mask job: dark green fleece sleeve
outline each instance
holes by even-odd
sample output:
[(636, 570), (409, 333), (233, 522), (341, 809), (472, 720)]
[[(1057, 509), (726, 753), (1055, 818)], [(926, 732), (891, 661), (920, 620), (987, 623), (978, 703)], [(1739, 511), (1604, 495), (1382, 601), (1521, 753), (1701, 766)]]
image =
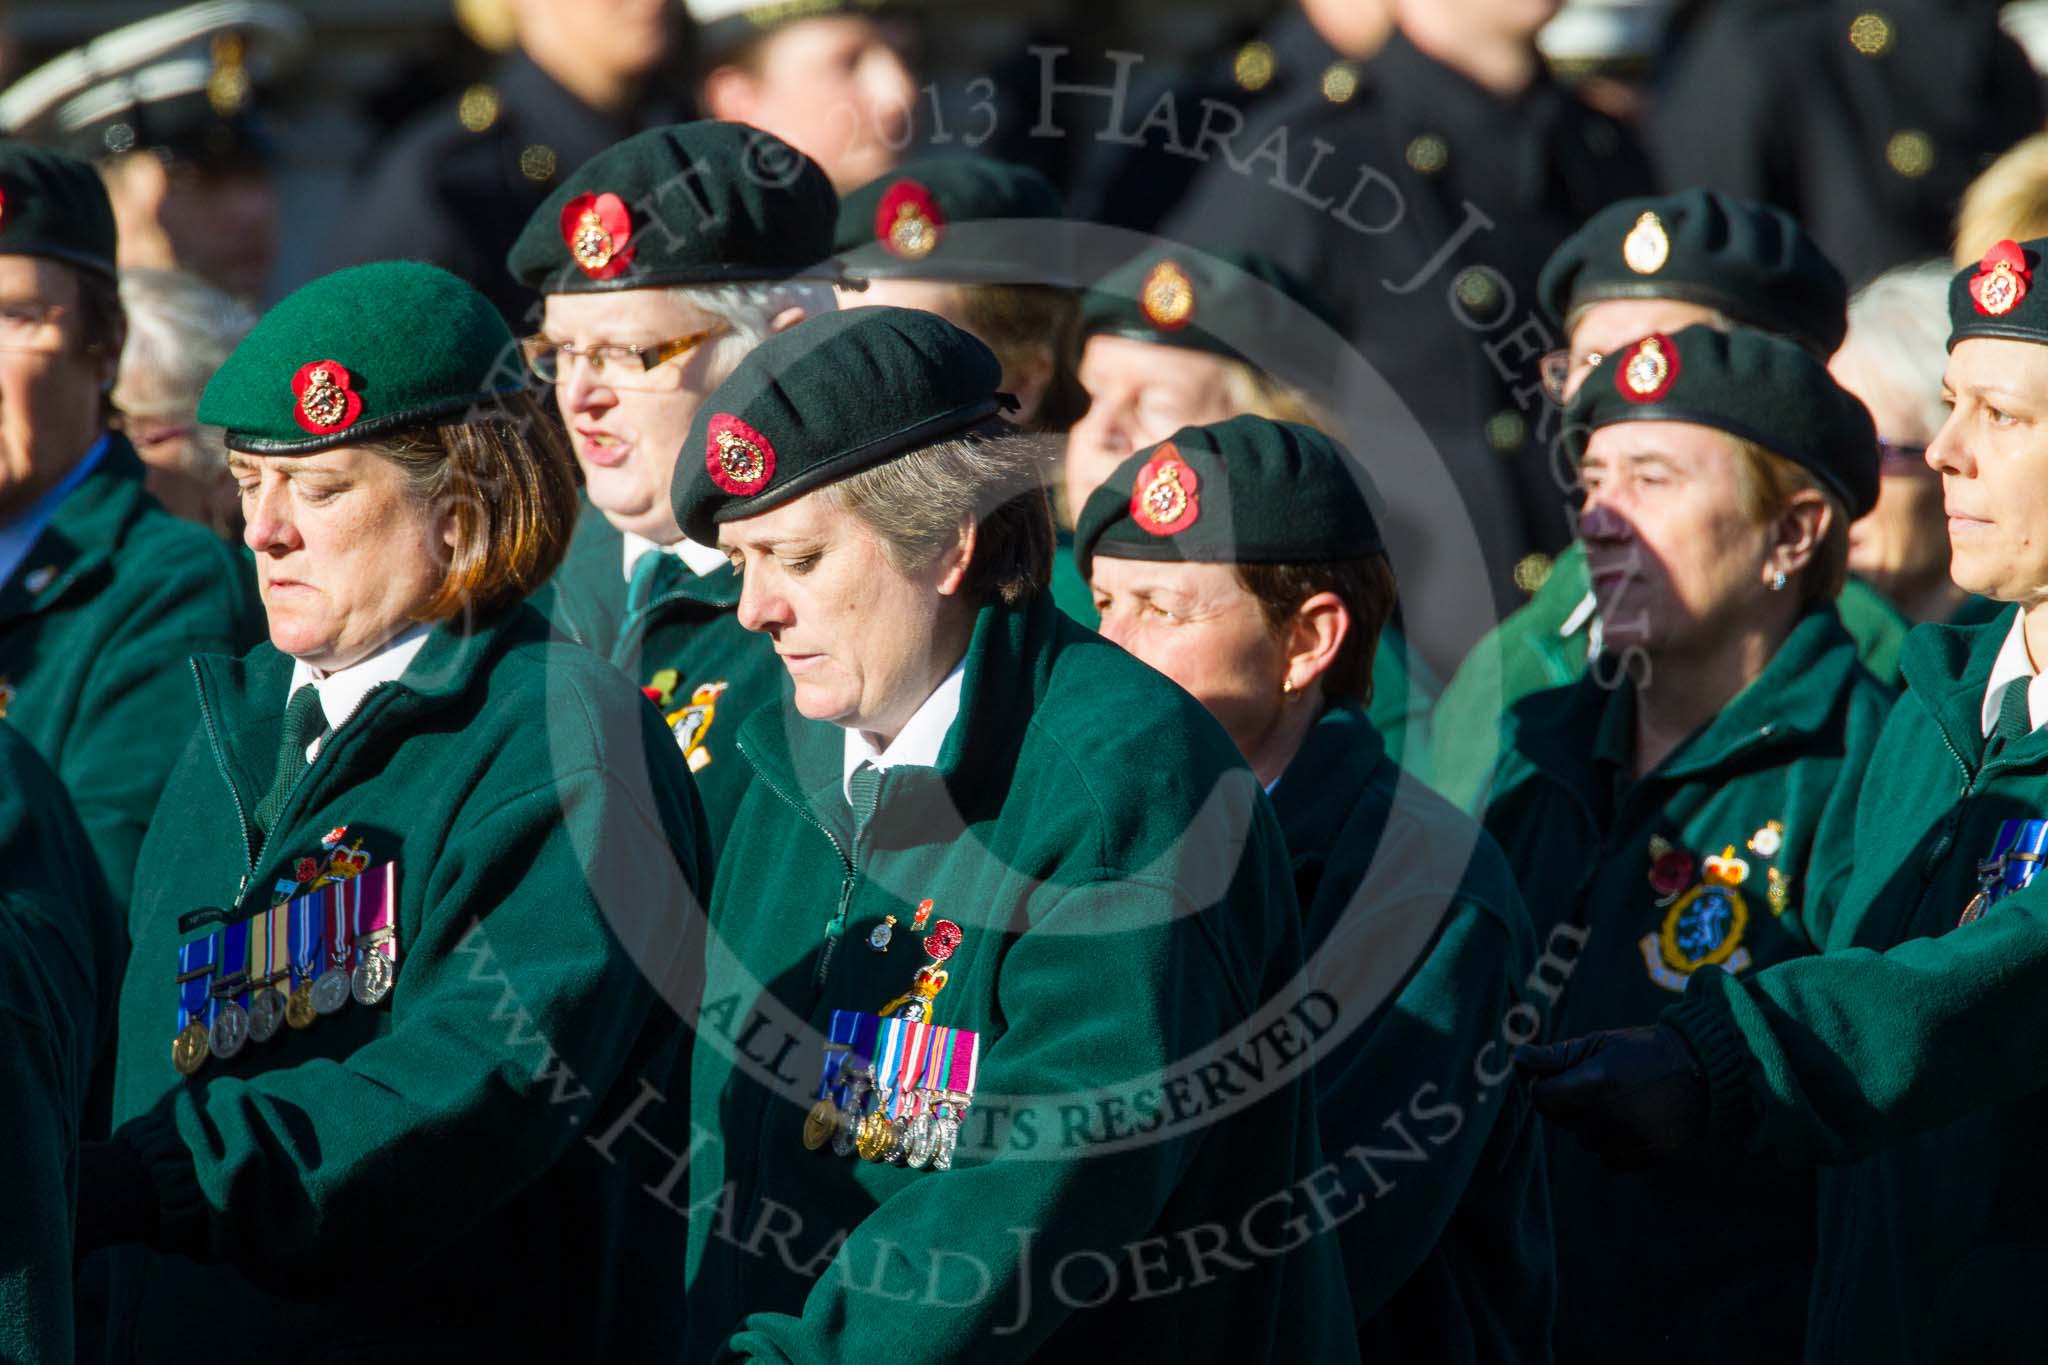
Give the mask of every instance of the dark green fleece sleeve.
[(52, 1039), (40, 1028), (0, 1006), (0, 1124), (0, 1221), (0, 1361), (56, 1364), (73, 1360), (71, 1223), (75, 1127)]
[(2048, 1086), (2048, 1055), (2039, 1044), (2048, 1033), (2048, 887), (2015, 892), (1981, 919), (1939, 937), (1912, 939), (1888, 950), (1844, 949), (1788, 961), (1754, 975), (1695, 972), (1683, 1000), (1665, 1011), (1663, 1019), (1686, 1037), (1708, 1073), (1713, 1127), (1725, 1137), (1799, 1162), (1833, 1164), (1857, 1160), (1884, 1144)]

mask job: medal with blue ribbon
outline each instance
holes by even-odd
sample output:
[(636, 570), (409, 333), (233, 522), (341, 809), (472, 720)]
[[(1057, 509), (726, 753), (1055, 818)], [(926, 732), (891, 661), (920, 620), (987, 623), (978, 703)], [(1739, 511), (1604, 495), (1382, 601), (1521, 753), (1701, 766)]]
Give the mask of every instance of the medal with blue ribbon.
[(210, 991), (211, 981), (219, 962), (220, 941), (217, 933), (179, 946), (176, 982), (178, 989), (177, 1029), (173, 1042), (172, 1057), (174, 1066), (181, 1075), (195, 1075), (203, 1067), (209, 1052), (209, 1029), (215, 1014), (215, 1002)]
[(209, 992), (216, 1004), (209, 1029), (209, 1048), (215, 1057), (226, 1061), (239, 1054), (249, 1039), (248, 1012), (251, 922), (245, 921), (226, 926), (215, 934), (221, 943), (220, 965)]
[(1978, 864), (1979, 890), (1966, 906), (1958, 922), (1959, 927), (1975, 921), (2006, 896), (2027, 887), (2038, 871), (2048, 843), (2048, 820), (2006, 820), (2001, 823), (1989, 856)]
[(804, 1144), (815, 1151), (830, 1141), (836, 1153), (919, 1168), (949, 1169), (960, 1127), (975, 1091), (979, 1057), (979, 1034), (920, 1020), (841, 1010), (832, 1014), (816, 1098), (804, 1124)]
[(309, 895), (292, 900), (278, 911), (287, 917), (291, 989), (287, 1001), (286, 1023), (294, 1029), (306, 1029), (318, 1018), (312, 999), (315, 982), (322, 970), (326, 954), (326, 921), (318, 895)]

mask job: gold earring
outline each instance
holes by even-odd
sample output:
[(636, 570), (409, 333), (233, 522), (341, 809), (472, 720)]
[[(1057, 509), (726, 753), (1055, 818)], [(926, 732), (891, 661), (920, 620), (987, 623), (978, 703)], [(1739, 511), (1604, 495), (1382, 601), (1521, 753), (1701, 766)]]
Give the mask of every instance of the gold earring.
[(1284, 695), (1291, 695), (1294, 691), (1294, 685), (1290, 677), (1283, 679), (1281, 690)]

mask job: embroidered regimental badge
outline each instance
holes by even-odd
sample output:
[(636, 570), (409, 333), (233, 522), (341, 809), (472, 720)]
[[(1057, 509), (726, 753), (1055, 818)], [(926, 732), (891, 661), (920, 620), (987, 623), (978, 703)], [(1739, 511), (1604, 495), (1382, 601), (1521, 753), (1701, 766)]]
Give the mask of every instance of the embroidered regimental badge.
[(1659, 932), (1645, 935), (1639, 944), (1649, 976), (1659, 987), (1681, 994), (1691, 973), (1706, 967), (1720, 967), (1732, 973), (1747, 969), (1752, 957), (1741, 944), (1749, 922), (1749, 908), (1739, 888), (1749, 875), (1749, 863), (1736, 856), (1733, 844), (1720, 855), (1706, 858), (1702, 865), (1702, 881), (1672, 902)]

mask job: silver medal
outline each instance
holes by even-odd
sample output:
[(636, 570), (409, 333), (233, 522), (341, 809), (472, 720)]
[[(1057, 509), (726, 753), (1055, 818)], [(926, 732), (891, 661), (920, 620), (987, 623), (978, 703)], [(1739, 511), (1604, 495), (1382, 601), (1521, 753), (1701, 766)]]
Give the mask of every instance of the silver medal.
[(222, 1060), (232, 1059), (243, 1049), (249, 1037), (250, 1021), (247, 1011), (234, 1001), (226, 1001), (221, 1004), (209, 1033), (209, 1048), (213, 1055)]
[(314, 981), (312, 998), (315, 1011), (323, 1016), (337, 1014), (349, 1002), (351, 991), (351, 980), (348, 972), (339, 968), (329, 968)]
[(920, 1113), (907, 1122), (902, 1143), (902, 1159), (904, 1164), (913, 1169), (922, 1169), (929, 1165), (936, 1155), (938, 1142), (935, 1121), (929, 1113)]
[(250, 1038), (259, 1043), (267, 1043), (284, 1025), (287, 1009), (287, 1003), (283, 994), (273, 988), (266, 987), (258, 991), (252, 1000), (248, 1013), (248, 1031)]
[(381, 953), (372, 949), (355, 968), (351, 981), (351, 994), (358, 1003), (367, 1007), (375, 1007), (388, 996), (392, 987), (394, 975), (390, 960)]

